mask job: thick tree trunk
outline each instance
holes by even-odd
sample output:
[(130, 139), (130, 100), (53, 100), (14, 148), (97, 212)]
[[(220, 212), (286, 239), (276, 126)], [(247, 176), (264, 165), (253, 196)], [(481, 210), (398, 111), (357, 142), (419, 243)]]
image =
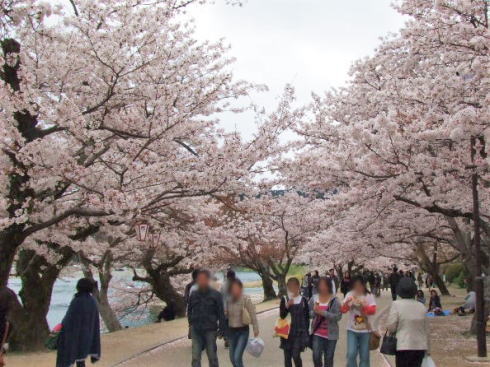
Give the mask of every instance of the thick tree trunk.
[(179, 317), (184, 317), (186, 313), (186, 306), (184, 298), (181, 294), (177, 292), (171, 283), (170, 279), (168, 275), (154, 272), (151, 273), (153, 274), (149, 274), (152, 280), (151, 285), (152, 283), (153, 290), (156, 296), (167, 304), (167, 305), (172, 306), (176, 316)]
[(261, 276), (263, 288), (264, 297), (264, 301), (266, 301), (277, 298), (277, 295), (273, 285), (273, 281), (270, 276), (269, 276), (265, 274), (258, 274)]
[(11, 341), (12, 348), (16, 350), (29, 351), (35, 351), (44, 349), (44, 343), (49, 333), (49, 326), (46, 318), (48, 313), (54, 284), (58, 276), (61, 269), (54, 265), (47, 264), (43, 259), (30, 250), (24, 250), (19, 253), (19, 258), (17, 264), (17, 270), (20, 275), (22, 282), (22, 287), (19, 294), (22, 304), (15, 307), (13, 317), (15, 326)]

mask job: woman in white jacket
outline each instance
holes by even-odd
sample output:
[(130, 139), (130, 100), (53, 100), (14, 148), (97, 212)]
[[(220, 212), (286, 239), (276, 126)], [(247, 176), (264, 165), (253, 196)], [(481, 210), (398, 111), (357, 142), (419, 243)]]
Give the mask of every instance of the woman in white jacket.
[(391, 308), (387, 323), (387, 332), (396, 334), (397, 341), (396, 364), (397, 367), (421, 367), (425, 354), (429, 352), (429, 334), (428, 321), (425, 306), (415, 300), (417, 289), (415, 282), (406, 276), (400, 280), (397, 289), (398, 296), (402, 299), (393, 302)]

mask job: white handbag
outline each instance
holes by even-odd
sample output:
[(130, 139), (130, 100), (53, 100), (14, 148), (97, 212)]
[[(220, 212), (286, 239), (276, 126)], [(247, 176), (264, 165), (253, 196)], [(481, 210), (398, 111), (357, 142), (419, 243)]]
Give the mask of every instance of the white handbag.
[(433, 360), (430, 356), (426, 355), (422, 363), (421, 367), (436, 367), (436, 366)]

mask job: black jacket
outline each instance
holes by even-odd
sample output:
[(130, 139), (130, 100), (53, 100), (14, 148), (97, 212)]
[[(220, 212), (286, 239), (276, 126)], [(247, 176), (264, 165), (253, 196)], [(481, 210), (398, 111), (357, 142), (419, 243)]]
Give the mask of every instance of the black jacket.
[(221, 293), (211, 288), (205, 291), (197, 290), (191, 293), (188, 306), (188, 318), (189, 324), (197, 330), (202, 331), (214, 331), (218, 330), (221, 334), (225, 332), (226, 328), (223, 299)]
[(75, 295), (62, 322), (62, 329), (58, 339), (57, 352), (57, 358), (56, 367), (66, 367), (73, 366), (76, 361), (85, 359), (89, 356), (94, 360), (99, 360), (101, 353), (99, 312), (96, 301), (93, 296), (87, 293), (84, 293)]

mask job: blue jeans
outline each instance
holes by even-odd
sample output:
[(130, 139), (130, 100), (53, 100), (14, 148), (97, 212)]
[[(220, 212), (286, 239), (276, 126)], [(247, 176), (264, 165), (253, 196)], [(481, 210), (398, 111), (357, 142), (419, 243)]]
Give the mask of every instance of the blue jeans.
[[(347, 367), (370, 367), (370, 351), (369, 347), (370, 341), (370, 333), (355, 332), (348, 329), (347, 334)], [(360, 360), (358, 365), (357, 360), (358, 354)]]
[(313, 354), (314, 367), (334, 367), (334, 355), (336, 347), (337, 340), (331, 340), (318, 336), (314, 335), (312, 344)]
[(243, 355), (247, 345), (249, 337), (249, 326), (244, 328), (230, 328), (228, 336), (230, 345), (229, 348), (230, 359), (233, 367), (243, 367)]
[(192, 367), (201, 367), (201, 355), (204, 348), (206, 351), (209, 363), (209, 367), (219, 367), (217, 352), (217, 347), (216, 343), (217, 337), (217, 331), (207, 331), (197, 330), (193, 327), (191, 328), (192, 344)]

